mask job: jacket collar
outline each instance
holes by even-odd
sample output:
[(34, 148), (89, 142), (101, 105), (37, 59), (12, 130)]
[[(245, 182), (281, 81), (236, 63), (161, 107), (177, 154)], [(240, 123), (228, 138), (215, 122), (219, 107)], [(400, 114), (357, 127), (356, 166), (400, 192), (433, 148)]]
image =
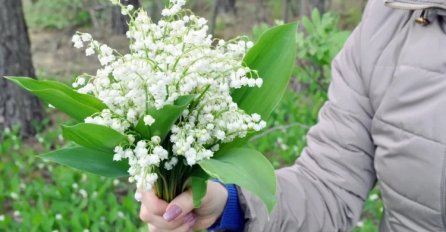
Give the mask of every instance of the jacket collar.
[(393, 8), (411, 10), (416, 10), (433, 9), (431, 8), (446, 10), (446, 0), (384, 0), (386, 6)]

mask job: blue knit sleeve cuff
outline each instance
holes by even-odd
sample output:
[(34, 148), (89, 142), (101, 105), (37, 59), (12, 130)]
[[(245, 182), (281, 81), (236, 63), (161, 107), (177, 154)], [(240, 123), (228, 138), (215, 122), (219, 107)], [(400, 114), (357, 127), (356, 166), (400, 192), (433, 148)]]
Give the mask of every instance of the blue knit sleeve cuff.
[(236, 232), (242, 232), (244, 229), (244, 215), (239, 204), (238, 192), (236, 186), (233, 184), (227, 184), (225, 186), (228, 192), (228, 199), (226, 205), (222, 214), (220, 218), (213, 226), (208, 229), (210, 231), (220, 231), (220, 230)]

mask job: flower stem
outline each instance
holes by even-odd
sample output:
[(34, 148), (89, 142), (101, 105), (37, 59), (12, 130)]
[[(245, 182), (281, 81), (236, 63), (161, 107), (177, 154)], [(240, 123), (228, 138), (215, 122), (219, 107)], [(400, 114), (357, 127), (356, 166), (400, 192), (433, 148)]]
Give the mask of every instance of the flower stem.
[(163, 168), (158, 168), (156, 171), (159, 177), (156, 182), (154, 188), (158, 197), (166, 202), (170, 202), (176, 197), (186, 190), (183, 186), (186, 182), (189, 176), (191, 171), (191, 167), (186, 165), (185, 162), (184, 157), (178, 157), (178, 162), (176, 166), (172, 170), (168, 171)]

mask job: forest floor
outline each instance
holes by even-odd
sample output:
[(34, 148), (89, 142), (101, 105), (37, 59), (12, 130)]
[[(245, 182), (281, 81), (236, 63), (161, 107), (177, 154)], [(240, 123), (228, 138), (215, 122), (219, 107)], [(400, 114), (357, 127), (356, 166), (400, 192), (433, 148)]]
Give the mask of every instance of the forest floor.
[[(71, 41), (71, 38), (74, 32), (63, 30), (32, 30), (29, 32), (32, 47), (33, 61), (38, 78), (52, 79), (67, 82), (71, 81), (75, 76), (84, 73), (94, 74), (100, 66), (96, 56), (86, 57), (83, 50), (74, 48)], [(127, 39), (123, 36), (101, 36), (102, 37), (95, 37), (100, 41), (110, 45), (114, 48), (121, 51), (125, 49), (127, 45)], [(81, 30), (85, 32), (89, 32), (89, 30)]]

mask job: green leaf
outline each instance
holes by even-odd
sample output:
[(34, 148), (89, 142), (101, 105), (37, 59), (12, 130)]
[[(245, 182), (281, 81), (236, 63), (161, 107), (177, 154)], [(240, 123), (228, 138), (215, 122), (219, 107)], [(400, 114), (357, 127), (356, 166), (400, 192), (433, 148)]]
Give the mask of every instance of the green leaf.
[(40, 98), (44, 101), (54, 106), (54, 107), (67, 114), (71, 117), (79, 121), (83, 121), (85, 118), (106, 108), (106, 105), (93, 96), (85, 94), (81, 94), (64, 84), (55, 81), (45, 80), (37, 80), (26, 77), (4, 77), (7, 79), (15, 83), (24, 89)]
[(143, 137), (141, 138), (150, 139), (152, 137), (151, 134), (150, 127), (145, 125), (143, 118), (141, 118), (138, 122), (135, 128), (135, 131)]
[(276, 202), (275, 196), (276, 186), (276, 181), (274, 169), (270, 163), (262, 154), (255, 150), (246, 148), (236, 148), (228, 150), (225, 154), (216, 155), (212, 159), (204, 160), (199, 163), (203, 170), (212, 177), (216, 178), (227, 184), (235, 184), (256, 194), (265, 204), (270, 213)]
[(195, 208), (199, 208), (201, 207), (202, 199), (206, 194), (207, 190), (207, 179), (202, 178), (193, 176), (191, 178), (191, 188), (193, 196), (194, 209)]
[(121, 143), (126, 141), (126, 136), (122, 134), (111, 128), (99, 125), (85, 123), (81, 123), (73, 126), (62, 126), (62, 130), (64, 138), (85, 147), (106, 152), (113, 152), (114, 148)]
[[(263, 80), (263, 84), (261, 88), (250, 88), (244, 87), (235, 91), (231, 94), (234, 100), (242, 110), (250, 114), (257, 113), (262, 116), (263, 121), (267, 119), (278, 104), (282, 98), (286, 90), (292, 73), (296, 58), (297, 50), (296, 35), (297, 37), (297, 23), (292, 23), (275, 27), (265, 32), (259, 40), (249, 51), (244, 60), (247, 66), (254, 70), (257, 70), (259, 75)], [(235, 139), (233, 142), (221, 145), (220, 150), (224, 152), (231, 148), (243, 146), (256, 133), (252, 133), (244, 138)]]
[(129, 175), (127, 171), (129, 167), (128, 162), (124, 161), (113, 161), (113, 153), (100, 151), (84, 147), (73, 147), (69, 148), (66, 148), (54, 151), (40, 156), (43, 159), (52, 161), (77, 169), (99, 175), (109, 177), (124, 177)]
[(249, 51), (245, 57), (244, 61), (250, 69), (257, 70), (259, 75), (263, 80), (263, 84), (261, 88), (244, 87), (236, 90), (231, 94), (233, 98), (240, 108), (250, 114), (255, 113), (260, 114), (263, 119), (267, 119), (280, 101), (288, 85), (291, 74), (295, 63), (297, 48), (296, 38), (297, 30), (297, 24), (293, 23), (275, 27), (265, 32), (259, 40)]
[(196, 96), (194, 95), (186, 95), (180, 97), (175, 101), (173, 105), (167, 105), (162, 108), (158, 110), (154, 108), (148, 110), (147, 114), (152, 116), (156, 121), (150, 126), (145, 126), (143, 118), (140, 119), (135, 129), (138, 133), (142, 135), (144, 138), (149, 139), (153, 136), (159, 136), (163, 141), (166, 136), (174, 124), (178, 119), (184, 111)]
[(302, 23), (304, 27), (307, 32), (307, 33), (311, 35), (316, 34), (316, 29), (310, 19), (305, 16), (302, 20)]
[(200, 167), (196, 166), (190, 176), (188, 180), (190, 189), (191, 189), (193, 198), (194, 208), (199, 208), (201, 207), (202, 199), (206, 194), (207, 190), (207, 180), (209, 179), (209, 175)]
[(320, 25), (321, 23), (321, 16), (319, 11), (316, 7), (311, 13), (311, 20), (312, 20), (314, 25)]

